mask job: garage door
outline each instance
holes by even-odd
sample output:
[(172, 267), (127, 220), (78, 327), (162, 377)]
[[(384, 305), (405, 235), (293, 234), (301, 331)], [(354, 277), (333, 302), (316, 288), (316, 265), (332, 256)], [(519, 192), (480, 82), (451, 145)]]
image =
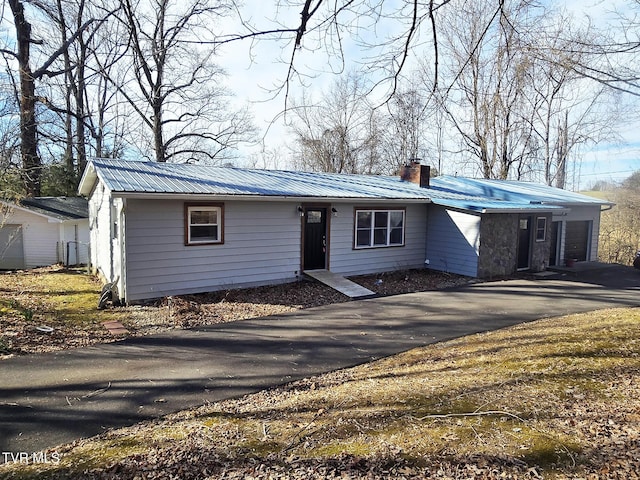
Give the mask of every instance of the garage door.
[(21, 269), (25, 268), (23, 242), (22, 230), (21, 225), (6, 224), (0, 228), (0, 270), (4, 270)]
[(569, 259), (575, 259), (579, 261), (586, 261), (588, 256), (589, 240), (591, 229), (591, 223), (588, 221), (568, 221), (566, 224), (565, 249), (565, 257)]

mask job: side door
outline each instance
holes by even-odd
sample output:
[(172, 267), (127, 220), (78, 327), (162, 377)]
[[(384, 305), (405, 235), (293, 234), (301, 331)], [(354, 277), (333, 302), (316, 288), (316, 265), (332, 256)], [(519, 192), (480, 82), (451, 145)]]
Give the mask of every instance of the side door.
[(517, 254), (517, 270), (526, 270), (530, 268), (531, 245), (532, 231), (532, 216), (519, 217), (518, 245)]

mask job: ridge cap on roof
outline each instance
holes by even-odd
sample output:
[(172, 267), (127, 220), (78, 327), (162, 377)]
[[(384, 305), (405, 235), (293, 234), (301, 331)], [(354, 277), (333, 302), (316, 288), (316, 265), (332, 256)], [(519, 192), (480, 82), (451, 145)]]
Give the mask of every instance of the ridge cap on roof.
[(95, 164), (102, 162), (115, 165), (138, 164), (152, 166), (161, 168), (172, 167), (180, 167), (203, 168), (220, 169), (237, 170), (249, 172), (269, 172), (306, 175), (337, 176), (366, 177), (373, 178), (396, 179), (401, 180), (397, 175), (388, 175), (369, 173), (333, 172), (322, 172), (290, 169), (268, 168), (246, 167), (231, 165), (216, 165), (182, 162), (184, 163), (168, 162), (159, 162), (151, 160), (129, 160), (106, 158), (95, 158), (89, 161)]

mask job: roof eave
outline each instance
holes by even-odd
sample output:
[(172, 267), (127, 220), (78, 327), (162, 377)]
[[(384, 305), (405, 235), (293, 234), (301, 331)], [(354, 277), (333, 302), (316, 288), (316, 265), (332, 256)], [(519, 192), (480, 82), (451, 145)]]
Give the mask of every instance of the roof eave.
[(32, 209), (25, 206), (10, 202), (2, 201), (0, 199), (0, 203), (2, 203), (9, 206), (9, 208), (15, 209), (45, 218), (47, 219), (49, 223), (63, 223), (64, 219), (59, 218), (45, 213), (43, 211), (37, 210)]
[(325, 202), (379, 203), (383, 202), (406, 203), (431, 203), (430, 198), (414, 198), (408, 197), (404, 198), (382, 197), (348, 197), (314, 196), (280, 195), (236, 194), (194, 193), (143, 192), (135, 192), (111, 191), (112, 196), (116, 198), (147, 199), (201, 200), (209, 200), (214, 197), (216, 200), (233, 201), (270, 201)]
[(592, 202), (584, 201), (580, 201), (570, 202), (560, 201), (556, 202), (548, 201), (542, 202), (543, 205), (555, 205), (569, 208), (573, 207), (596, 206), (613, 206), (616, 204), (609, 201), (598, 201), (597, 199), (593, 199), (596, 200)]
[(537, 213), (551, 213), (558, 214), (567, 213), (571, 210), (567, 208), (549, 206), (549, 208), (516, 208), (512, 209), (506, 208), (484, 208), (479, 212), (484, 214), (503, 213), (526, 214)]
[(91, 162), (87, 164), (80, 181), (78, 188), (78, 193), (83, 196), (89, 197), (94, 188), (98, 178), (95, 166)]

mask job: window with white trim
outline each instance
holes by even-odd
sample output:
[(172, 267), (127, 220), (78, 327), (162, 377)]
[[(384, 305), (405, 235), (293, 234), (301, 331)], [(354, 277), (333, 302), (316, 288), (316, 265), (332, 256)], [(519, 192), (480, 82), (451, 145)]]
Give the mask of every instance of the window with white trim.
[(212, 244), (223, 243), (223, 209), (222, 205), (185, 205), (185, 215), (186, 219), (185, 224), (185, 242), (187, 245)]
[(381, 247), (400, 246), (404, 245), (405, 210), (386, 210), (372, 209), (370, 210), (360, 209), (355, 210), (355, 223), (354, 246), (356, 249)]
[(547, 218), (545, 217), (537, 217), (536, 222), (536, 241), (539, 242), (544, 242), (546, 239), (547, 222)]

